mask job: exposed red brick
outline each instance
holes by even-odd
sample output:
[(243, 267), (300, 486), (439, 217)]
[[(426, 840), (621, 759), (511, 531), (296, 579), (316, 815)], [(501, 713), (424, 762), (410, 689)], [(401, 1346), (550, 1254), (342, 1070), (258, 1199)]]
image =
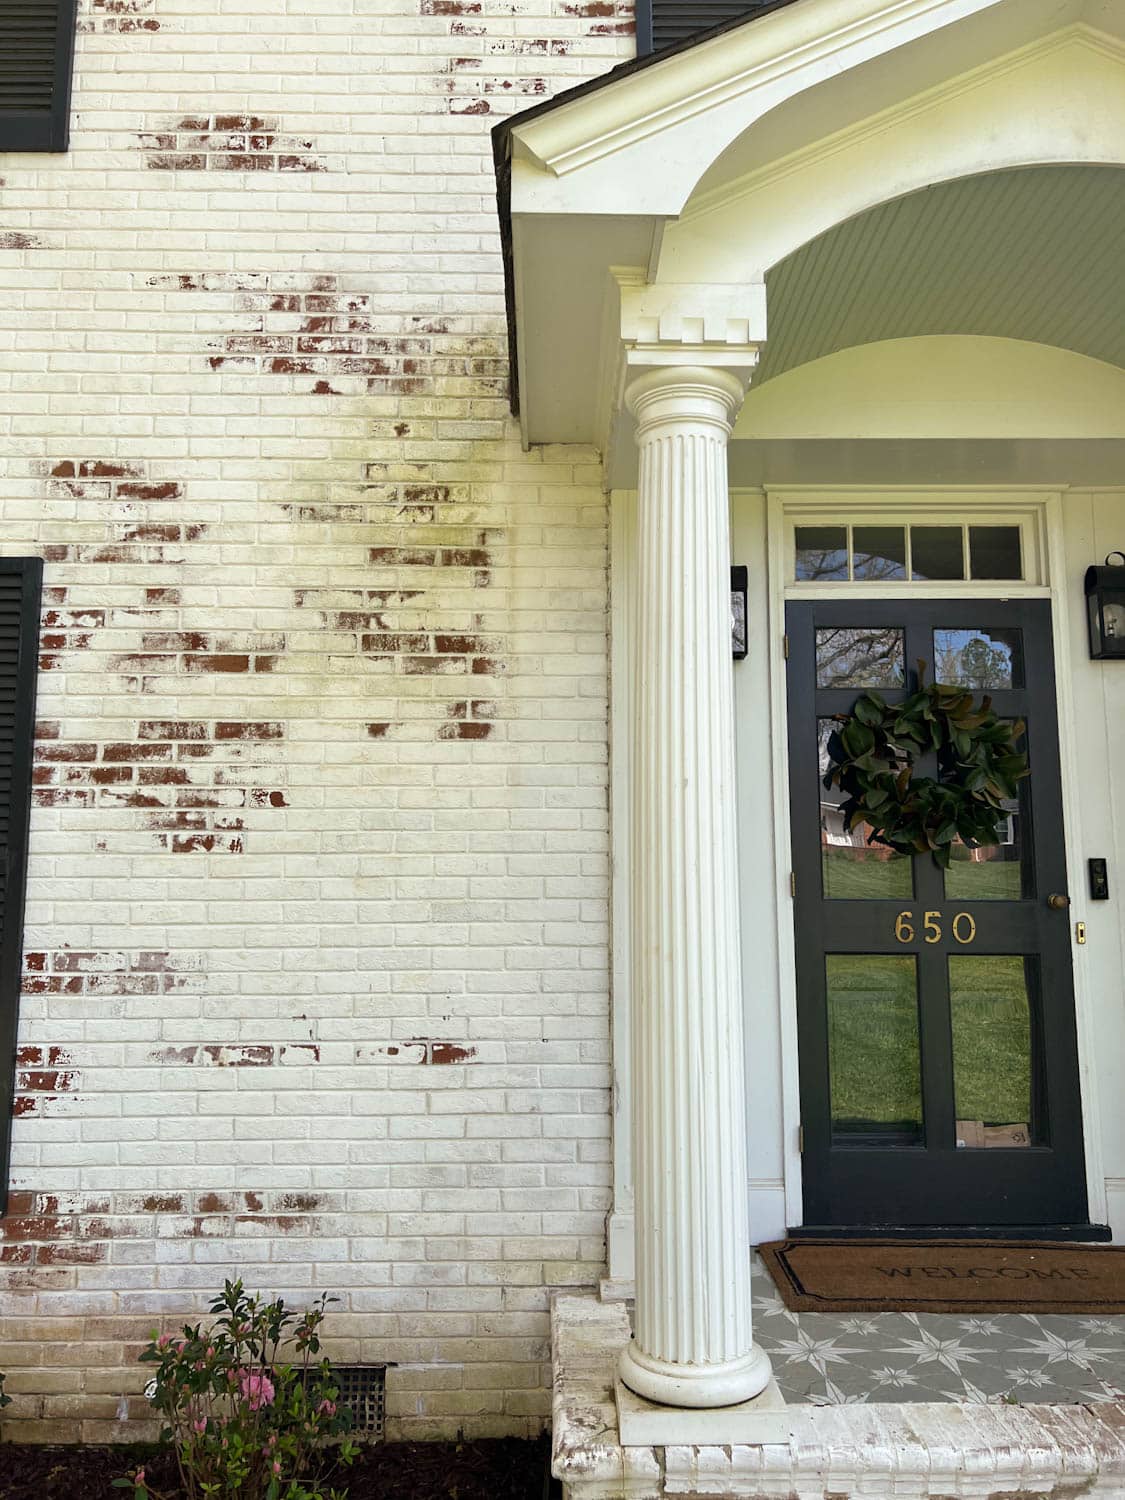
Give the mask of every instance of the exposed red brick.
[(67, 1236), (71, 1226), (67, 1220), (59, 1217), (42, 1215), (24, 1216), (10, 1214), (0, 1220), (0, 1235), (7, 1241), (25, 1242), (30, 1241), (51, 1241)]
[(103, 746), (102, 760), (109, 763), (166, 761), (171, 758), (172, 750), (171, 743), (154, 742), (135, 743), (110, 743)]
[(403, 672), (408, 675), (449, 675), (463, 672), (467, 666), (464, 658), (445, 656), (409, 656), (401, 659)]
[(196, 1203), (196, 1212), (200, 1214), (209, 1215), (233, 1212), (234, 1206), (232, 1196), (213, 1192), (208, 1192), (200, 1195)]
[(188, 655), (183, 658), (183, 668), (187, 673), (238, 673), (250, 671), (250, 659), (249, 655), (233, 654), (204, 654), (202, 655)]
[(215, 834), (197, 834), (193, 835), (174, 835), (171, 842), (172, 853), (206, 853), (219, 852), (242, 853), (244, 849), (244, 842), (241, 836), (232, 835), (226, 836)]
[(274, 1205), (279, 1211), (290, 1213), (310, 1213), (315, 1211), (321, 1206), (322, 1198), (318, 1195), (310, 1193), (290, 1192), (280, 1194), (276, 1197)]
[(89, 789), (46, 787), (36, 789), (33, 793), (32, 801), (36, 807), (92, 806), (94, 801), (94, 793)]
[(208, 725), (202, 721), (188, 721), (162, 720), (160, 721), (141, 721), (138, 731), (138, 739), (143, 740), (186, 741), (200, 741), (209, 739)]
[(153, 1195), (144, 1198), (141, 1206), (144, 1212), (161, 1213), (184, 1212), (184, 1202), (181, 1195)]
[(477, 1053), (477, 1048), (447, 1041), (431, 1041), (429, 1045), (429, 1061), (435, 1065), (470, 1063)]
[(438, 731), (438, 738), (445, 740), (459, 739), (464, 740), (482, 740), (488, 738), (492, 731), (492, 724), (471, 721), (445, 724)]
[(91, 772), (91, 778), (95, 784), (105, 784), (126, 783), (132, 780), (134, 773), (132, 766), (103, 766), (92, 767)]
[(95, 744), (87, 742), (69, 742), (67, 743), (50, 743), (37, 745), (35, 752), (35, 760), (43, 762), (91, 762), (96, 760), (97, 748)]
[(368, 557), (370, 562), (378, 564), (413, 566), (434, 566), (437, 560), (436, 549), (381, 546), (369, 549)]
[(0, 232), (0, 248), (11, 249), (25, 249), (42, 247), (44, 242), (36, 236), (16, 231)]
[(205, 1045), (199, 1049), (201, 1056), (206, 1056), (214, 1066), (255, 1067), (272, 1065), (275, 1059), (273, 1046), (263, 1045)]
[(17, 1073), (16, 1088), (30, 1092), (66, 1092), (73, 1089), (77, 1075), (73, 1072), (45, 1069), (33, 1069)]
[(98, 1243), (81, 1244), (41, 1244), (36, 1253), (36, 1262), (41, 1265), (96, 1264), (104, 1262), (108, 1257), (108, 1243)]
[(388, 653), (413, 652), (426, 652), (431, 648), (430, 636), (420, 634), (363, 634), (361, 641), (361, 647), (364, 652)]
[(283, 808), (289, 805), (284, 793), (279, 790), (270, 790), (262, 788), (255, 788), (250, 795), (255, 806), (266, 806), (274, 808)]
[(116, 492), (119, 497), (149, 502), (183, 498), (183, 487), (179, 483), (172, 481), (157, 483), (122, 483), (117, 486)]
[(283, 738), (284, 726), (278, 722), (263, 722), (245, 723), (233, 721), (218, 721), (215, 726), (215, 740), (278, 740)]
[(20, 988), (24, 994), (81, 994), (84, 988), (84, 981), (81, 976), (41, 975), (24, 975)]
[(145, 153), (145, 161), (146, 167), (159, 170), (206, 170), (207, 158), (204, 154), (172, 153)]
[(389, 722), (375, 722), (373, 723), (368, 723), (366, 727), (368, 735), (373, 738), (380, 738), (385, 737), (391, 726)]

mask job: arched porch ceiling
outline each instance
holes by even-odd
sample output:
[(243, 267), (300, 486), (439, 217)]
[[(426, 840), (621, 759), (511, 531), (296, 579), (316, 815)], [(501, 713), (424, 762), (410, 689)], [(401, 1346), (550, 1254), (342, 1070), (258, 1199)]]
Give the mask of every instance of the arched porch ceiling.
[(620, 403), (627, 370), (667, 358), (749, 365), (763, 349), (755, 384), (766, 391), (781, 376), (846, 349), (933, 336), (1017, 340), (1075, 353), (1106, 367), (1125, 365), (1125, 294), (1115, 281), (1125, 225), (1125, 0), (801, 0), (687, 52), (581, 89), (515, 119), (496, 136), (518, 410), (527, 442), (592, 442), (607, 453), (611, 483), (627, 484), (633, 463), (631, 424)]
[(1096, 166), (1049, 166), (985, 174), (938, 185), (871, 209), (819, 236), (776, 265), (766, 276), (769, 338), (754, 382), (755, 388), (794, 368), (853, 346), (927, 335), (978, 335), (1055, 346), (1125, 369), (1125, 168)]

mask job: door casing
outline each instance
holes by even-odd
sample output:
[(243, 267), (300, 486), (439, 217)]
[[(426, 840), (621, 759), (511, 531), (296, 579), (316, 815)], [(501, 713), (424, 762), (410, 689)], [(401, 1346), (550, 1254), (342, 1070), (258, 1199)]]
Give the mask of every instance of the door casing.
[[(1086, 883), (1075, 831), (1081, 827), (1075, 791), (1078, 771), (1077, 738), (1070, 681), (1072, 634), (1064, 588), (1062, 517), (1065, 490), (1058, 487), (1020, 488), (780, 486), (766, 490), (771, 743), (773, 760), (772, 807), (782, 1060), (783, 1171), (787, 1226), (797, 1228), (803, 1223), (796, 969), (790, 877), (793, 869), (789, 816), (790, 798), (784, 608), (789, 598), (957, 598), (998, 597), (996, 583), (858, 585), (854, 583), (794, 584), (788, 579), (787, 529), (805, 516), (832, 514), (857, 519), (917, 521), (919, 514), (969, 520), (1005, 518), (1033, 527), (1037, 543), (1035, 579), (1004, 586), (1003, 598), (1046, 598), (1052, 602), (1052, 634), (1056, 666), (1059, 748), (1072, 924), (1085, 919)], [(1089, 1217), (1094, 1224), (1107, 1221), (1107, 1206), (1093, 1050), (1092, 997), (1077, 949), (1074, 964), (1074, 997)]]

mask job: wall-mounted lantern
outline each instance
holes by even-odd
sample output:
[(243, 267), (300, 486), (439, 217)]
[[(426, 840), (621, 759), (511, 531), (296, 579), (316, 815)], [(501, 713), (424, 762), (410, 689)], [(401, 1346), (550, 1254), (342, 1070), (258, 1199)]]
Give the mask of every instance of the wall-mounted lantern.
[[(1108, 555), (1103, 566), (1088, 567), (1085, 577), (1085, 590), (1087, 601), (1090, 657), (1096, 660), (1125, 660), (1125, 553), (1116, 550)], [(1113, 558), (1121, 559), (1119, 563), (1110, 563)]]
[(748, 648), (747, 598), (748, 588), (748, 570), (746, 566), (735, 565), (730, 570), (732, 645), (732, 655), (735, 660), (742, 660), (747, 656)]

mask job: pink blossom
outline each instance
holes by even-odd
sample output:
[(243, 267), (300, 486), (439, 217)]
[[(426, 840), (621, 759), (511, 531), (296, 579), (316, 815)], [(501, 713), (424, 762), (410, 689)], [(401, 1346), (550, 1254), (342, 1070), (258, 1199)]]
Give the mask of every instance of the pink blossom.
[(144, 1467), (140, 1467), (135, 1473), (133, 1477), (133, 1481), (136, 1486), (140, 1486), (145, 1484), (145, 1476), (146, 1472)]
[(167, 1347), (171, 1341), (171, 1335), (168, 1333), (162, 1333), (157, 1340), (157, 1347), (162, 1349)]
[(275, 1393), (273, 1384), (264, 1373), (244, 1369), (239, 1372), (238, 1381), (241, 1398), (246, 1402), (251, 1411), (256, 1411), (273, 1401)]
[(280, 1476), (281, 1472), (281, 1465), (278, 1460), (274, 1460), (272, 1466), (272, 1472), (274, 1476)]
[(198, 1418), (192, 1424), (193, 1430), (199, 1434), (203, 1434), (206, 1430), (206, 1420), (202, 1418)]
[(326, 1416), (331, 1418), (336, 1414), (337, 1406), (335, 1402), (327, 1399), (321, 1401), (317, 1409), (318, 1414)]

